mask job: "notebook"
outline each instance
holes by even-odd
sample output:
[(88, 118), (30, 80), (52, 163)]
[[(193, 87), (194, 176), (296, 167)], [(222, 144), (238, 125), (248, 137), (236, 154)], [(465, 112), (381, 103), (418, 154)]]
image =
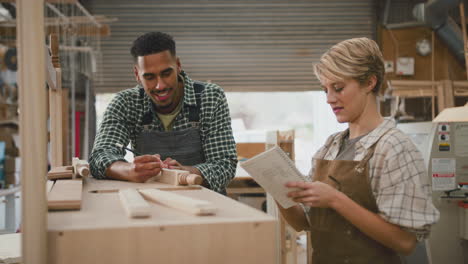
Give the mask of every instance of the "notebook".
[(273, 196), (274, 199), (285, 209), (292, 207), (297, 203), (287, 196), (287, 193), (295, 189), (285, 187), (284, 184), (290, 181), (305, 181), (304, 177), (295, 166), (293, 162), (282, 149), (276, 146), (241, 163), (240, 166), (250, 174), (258, 184), (264, 188), (266, 192)]

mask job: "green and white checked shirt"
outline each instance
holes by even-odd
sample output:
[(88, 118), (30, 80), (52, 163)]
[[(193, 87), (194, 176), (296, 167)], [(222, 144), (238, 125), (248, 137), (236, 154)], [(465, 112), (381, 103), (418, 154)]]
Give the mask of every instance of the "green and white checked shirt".
[[(224, 92), (220, 86), (212, 83), (205, 83), (205, 88), (201, 96), (200, 121), (200, 131), (202, 144), (206, 159), (205, 163), (195, 165), (201, 172), (212, 190), (219, 192), (223, 192), (235, 174), (237, 159), (236, 147), (232, 132), (229, 110)], [(124, 161), (125, 151), (116, 146), (116, 142), (126, 147), (131, 141), (132, 148), (136, 149), (136, 138), (143, 129), (142, 121), (144, 114), (150, 111), (151, 98), (145, 94), (141, 97), (138, 86), (117, 93), (107, 108), (96, 136), (94, 146), (89, 160), (91, 172), (94, 177), (100, 179), (106, 179), (105, 171), (113, 162)], [(196, 106), (195, 92), (193, 86), (194, 81), (182, 72), (184, 80), (184, 105)], [(173, 122), (173, 131), (178, 131), (190, 128), (188, 109), (184, 106)], [(148, 128), (153, 131), (164, 131), (164, 125), (155, 115), (152, 122)]]

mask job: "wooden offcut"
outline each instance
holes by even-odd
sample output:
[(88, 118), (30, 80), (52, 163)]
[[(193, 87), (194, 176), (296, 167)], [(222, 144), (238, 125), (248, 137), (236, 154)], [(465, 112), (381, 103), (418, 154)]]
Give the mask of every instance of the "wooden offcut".
[(64, 179), (71, 179), (73, 176), (73, 167), (69, 166), (57, 166), (59, 167), (54, 167), (47, 173), (47, 177), (49, 180)]
[(152, 178), (147, 182), (153, 182), (155, 181), (168, 184), (177, 186), (178, 185), (200, 185), (203, 181), (202, 177), (199, 175), (195, 174), (191, 174), (187, 171), (174, 169), (169, 169), (163, 168), (161, 172), (158, 176)]
[(81, 208), (82, 192), (82, 179), (78, 180), (57, 180), (52, 189), (49, 193), (48, 198), (48, 210), (75, 210)]
[(139, 192), (135, 189), (124, 189), (119, 191), (119, 195), (120, 201), (125, 210), (127, 214), (130, 218), (144, 218), (150, 216), (150, 206), (148, 202), (143, 199)]
[(211, 215), (216, 213), (217, 209), (215, 205), (208, 201), (195, 199), (187, 196), (181, 195), (166, 191), (162, 191), (157, 189), (144, 189), (139, 191), (146, 199), (154, 202), (162, 204), (166, 206), (184, 211), (192, 214), (199, 215)]
[(87, 177), (90, 175), (90, 171), (88, 162), (84, 160), (80, 160), (79, 158), (75, 157), (72, 159), (73, 173), (73, 178), (75, 178), (79, 176), (83, 177)]

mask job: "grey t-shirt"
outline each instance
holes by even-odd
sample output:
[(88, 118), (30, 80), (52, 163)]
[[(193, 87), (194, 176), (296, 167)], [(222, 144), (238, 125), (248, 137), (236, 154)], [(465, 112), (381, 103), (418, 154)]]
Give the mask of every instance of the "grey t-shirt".
[(362, 138), (367, 134), (362, 135), (358, 137), (351, 139), (349, 139), (349, 132), (345, 137), (342, 142), (342, 145), (340, 146), (340, 150), (336, 158), (336, 160), (354, 160), (355, 154), (355, 144)]

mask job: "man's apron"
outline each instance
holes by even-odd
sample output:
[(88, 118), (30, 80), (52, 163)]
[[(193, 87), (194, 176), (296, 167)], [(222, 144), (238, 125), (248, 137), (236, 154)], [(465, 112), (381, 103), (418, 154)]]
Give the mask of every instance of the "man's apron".
[[(392, 264), (401, 263), (399, 257), (396, 252), (384, 246), (366, 235), (331, 208), (311, 208), (309, 213), (310, 221), (311, 240), (313, 250), (312, 263), (317, 264), (327, 264), (342, 263), (377, 264), (381, 263), (388, 264)], [(317, 160), (314, 177), (314, 181), (320, 181), (330, 185), (342, 192), (357, 203), (363, 207), (374, 213), (378, 213), (378, 208), (372, 192), (371, 187), (368, 169), (368, 162), (374, 153), (377, 142), (369, 149), (362, 161), (342, 160)]]
[[(181, 164), (185, 166), (191, 166), (205, 162), (205, 157), (202, 144), (200, 131), (199, 116), (201, 105), (201, 94), (204, 88), (203, 84), (195, 82), (194, 87), (197, 105), (192, 107), (188, 105), (189, 117), (189, 121), (192, 127), (181, 131), (150, 131), (145, 128), (143, 130), (136, 138), (136, 151), (142, 154), (159, 154), (162, 161), (169, 157), (176, 160)], [(146, 114), (142, 125), (145, 127), (151, 123), (156, 114), (154, 108), (151, 106), (151, 111)]]

